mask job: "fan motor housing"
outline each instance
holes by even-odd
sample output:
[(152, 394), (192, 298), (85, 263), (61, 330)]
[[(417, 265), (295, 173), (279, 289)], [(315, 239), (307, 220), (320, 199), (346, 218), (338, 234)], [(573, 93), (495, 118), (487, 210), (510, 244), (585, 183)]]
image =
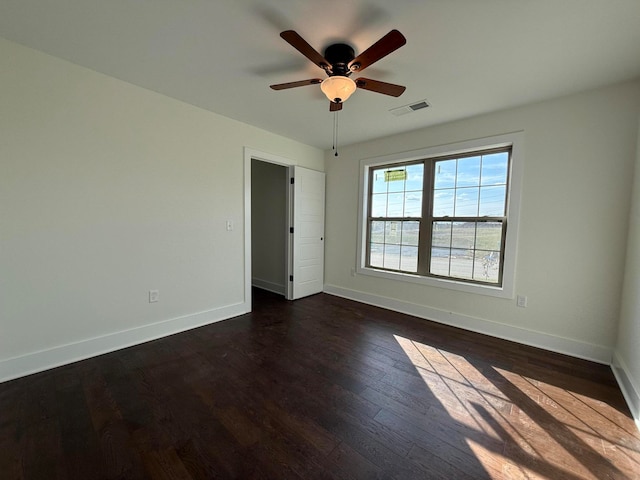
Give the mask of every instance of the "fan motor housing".
[(349, 68), (349, 64), (355, 57), (354, 49), (349, 45), (341, 43), (329, 45), (325, 50), (324, 57), (332, 66), (331, 73), (332, 76), (337, 75), (348, 76), (352, 73)]

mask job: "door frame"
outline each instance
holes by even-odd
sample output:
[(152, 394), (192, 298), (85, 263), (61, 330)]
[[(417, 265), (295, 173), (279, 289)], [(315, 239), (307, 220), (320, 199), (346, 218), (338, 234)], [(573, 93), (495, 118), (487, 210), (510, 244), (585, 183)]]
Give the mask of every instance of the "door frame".
[[(292, 170), (295, 165), (294, 161), (284, 157), (253, 149), (248, 147), (244, 147), (244, 262), (245, 266), (244, 273), (245, 286), (244, 291), (244, 301), (252, 311), (252, 297), (251, 293), (252, 285), (252, 263), (251, 259), (252, 245), (251, 212), (251, 191), (252, 187), (251, 176), (251, 160), (257, 160), (282, 166), (286, 168), (288, 177), (292, 178)], [(291, 235), (287, 233), (286, 238), (286, 279), (286, 299), (292, 300), (292, 287), (288, 277), (293, 274), (292, 254), (292, 240)], [(293, 221), (293, 206), (291, 190), (288, 185), (286, 191), (287, 219), (286, 231), (289, 232)]]

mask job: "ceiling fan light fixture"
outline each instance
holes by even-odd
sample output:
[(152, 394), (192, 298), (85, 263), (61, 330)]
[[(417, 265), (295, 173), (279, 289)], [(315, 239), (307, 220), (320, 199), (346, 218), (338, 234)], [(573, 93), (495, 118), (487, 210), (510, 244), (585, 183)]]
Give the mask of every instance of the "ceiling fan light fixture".
[(355, 81), (348, 77), (344, 76), (335, 75), (329, 77), (322, 81), (321, 86), (322, 91), (331, 102), (337, 103), (341, 103), (347, 100), (357, 88)]

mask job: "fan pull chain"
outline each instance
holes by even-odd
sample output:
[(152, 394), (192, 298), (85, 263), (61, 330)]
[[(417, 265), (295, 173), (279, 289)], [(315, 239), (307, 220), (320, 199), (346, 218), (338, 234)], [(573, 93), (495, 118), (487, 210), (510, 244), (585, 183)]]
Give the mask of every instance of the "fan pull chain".
[(333, 137), (333, 145), (332, 149), (333, 149), (335, 153), (336, 149), (336, 128), (337, 116), (337, 112), (338, 111), (334, 112), (333, 125), (333, 129), (332, 133)]
[(334, 111), (334, 126), (333, 137), (333, 141), (334, 147), (333, 145), (334, 152), (335, 150), (334, 156), (339, 156), (338, 151), (338, 114), (339, 110)]

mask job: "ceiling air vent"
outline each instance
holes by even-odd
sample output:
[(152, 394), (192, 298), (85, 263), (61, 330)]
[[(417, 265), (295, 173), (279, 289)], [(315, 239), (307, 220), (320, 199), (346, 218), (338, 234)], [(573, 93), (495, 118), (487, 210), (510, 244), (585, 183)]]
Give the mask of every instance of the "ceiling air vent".
[(412, 104), (396, 108), (390, 110), (390, 112), (396, 116), (399, 116), (414, 112), (418, 110), (425, 109), (431, 105), (425, 100), (421, 100), (423, 101), (416, 102)]

